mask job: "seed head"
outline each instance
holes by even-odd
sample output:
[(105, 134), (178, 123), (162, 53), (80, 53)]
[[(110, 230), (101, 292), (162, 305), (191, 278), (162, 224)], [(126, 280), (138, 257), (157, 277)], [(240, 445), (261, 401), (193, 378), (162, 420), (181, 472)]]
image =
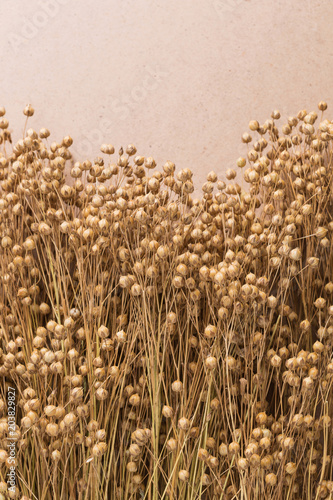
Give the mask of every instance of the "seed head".
[(171, 386), (173, 392), (177, 393), (181, 393), (183, 390), (183, 383), (179, 380), (177, 380), (173, 382)]

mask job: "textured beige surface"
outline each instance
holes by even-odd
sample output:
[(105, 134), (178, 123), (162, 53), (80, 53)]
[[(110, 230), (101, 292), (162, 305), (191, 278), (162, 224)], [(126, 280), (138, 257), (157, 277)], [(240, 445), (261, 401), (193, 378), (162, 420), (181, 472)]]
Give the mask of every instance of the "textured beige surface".
[(1, 41), (1, 90), (0, 103), (6, 106), (9, 120), (17, 138), (24, 125), (22, 109), (30, 101), (37, 111), (31, 122), (33, 127), (48, 126), (52, 132), (51, 139), (60, 140), (67, 133), (73, 136), (76, 158), (95, 157), (100, 142), (111, 142), (118, 148), (134, 142), (140, 154), (153, 155), (160, 165), (170, 158), (179, 168), (190, 167), (196, 172), (196, 186), (202, 183), (207, 172), (214, 169), (223, 177), (223, 173), (245, 149), (240, 142), (240, 134), (247, 129), (249, 119), (265, 120), (276, 107), (287, 117), (302, 108), (315, 109), (319, 100), (325, 98), (332, 107), (333, 0), (111, 0), (13, 0), (0, 2)]

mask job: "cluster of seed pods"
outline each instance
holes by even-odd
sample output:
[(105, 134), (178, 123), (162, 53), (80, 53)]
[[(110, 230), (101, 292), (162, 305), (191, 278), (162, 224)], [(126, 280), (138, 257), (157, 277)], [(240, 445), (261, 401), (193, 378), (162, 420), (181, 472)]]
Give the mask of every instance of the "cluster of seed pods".
[[(171, 500), (218, 499), (333, 499), (333, 480), (331, 418), (333, 414), (332, 384), (333, 376), (333, 122), (324, 117), (327, 104), (320, 101), (317, 112), (301, 111), (278, 129), (279, 111), (274, 111), (266, 122), (250, 121), (248, 133), (243, 133), (244, 155), (234, 165), (243, 172), (243, 181), (236, 182), (237, 172), (230, 167), (219, 180), (216, 172), (209, 172), (199, 194), (190, 169), (177, 170), (170, 160), (159, 169), (152, 157), (139, 156), (133, 144), (117, 153), (111, 144), (102, 144), (100, 158), (76, 162), (71, 153), (72, 138), (68, 135), (59, 142), (49, 142), (50, 130), (27, 128), (23, 138), (13, 144), (4, 108), (0, 108), (0, 375), (2, 383), (0, 402), (0, 498), (39, 499), (167, 499)], [(8, 429), (8, 386), (16, 390), (16, 428), (13, 436)], [(6, 477), (13, 463), (7, 445), (15, 439), (16, 492), (10, 491)], [(28, 120), (35, 112), (30, 105), (23, 110)]]

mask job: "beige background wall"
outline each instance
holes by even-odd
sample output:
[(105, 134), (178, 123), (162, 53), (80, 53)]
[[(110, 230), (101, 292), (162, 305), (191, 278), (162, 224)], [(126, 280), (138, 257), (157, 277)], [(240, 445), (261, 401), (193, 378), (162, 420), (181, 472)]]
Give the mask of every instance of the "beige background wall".
[(5, 105), (16, 139), (22, 132), (24, 120), (21, 109), (30, 102), (37, 110), (30, 124), (38, 128), (45, 126), (52, 130), (51, 140), (59, 140), (66, 134), (72, 134), (76, 158), (94, 157), (98, 152), (100, 142), (111, 142), (118, 148), (134, 142), (140, 154), (154, 156), (159, 164), (172, 159), (179, 168), (190, 167), (195, 171), (197, 187), (204, 181), (205, 174), (214, 168), (222, 177), (224, 172), (244, 150), (239, 139), (251, 119), (265, 120), (276, 107), (287, 117), (302, 108), (315, 109), (319, 100), (326, 99), (333, 106), (332, 75), (333, 45), (333, 0), (25, 0), (0, 0), (1, 41), (0, 48), (0, 104)]

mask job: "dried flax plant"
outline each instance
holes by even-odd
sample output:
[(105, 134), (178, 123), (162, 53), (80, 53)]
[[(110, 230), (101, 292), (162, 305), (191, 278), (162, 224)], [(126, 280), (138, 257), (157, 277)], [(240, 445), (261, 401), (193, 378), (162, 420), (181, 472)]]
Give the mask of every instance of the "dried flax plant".
[[(71, 136), (50, 144), (48, 129), (27, 129), (23, 138), (13, 146), (4, 109), (0, 108), (0, 375), (2, 379), (0, 406), (0, 498), (39, 499), (118, 500), (137, 499), (156, 500), (233, 499), (312, 500), (333, 498), (332, 452), (333, 308), (333, 191), (333, 122), (323, 117), (327, 104), (321, 101), (318, 113), (301, 111), (278, 130), (278, 110), (265, 123), (249, 122), (250, 133), (242, 135), (246, 157), (236, 160), (249, 186), (246, 191), (234, 181), (237, 171), (227, 170), (225, 183), (210, 171), (199, 199), (192, 199), (194, 188), (190, 169), (175, 172), (175, 165), (169, 161), (159, 170), (151, 157), (138, 156), (133, 144), (115, 154), (113, 145), (101, 145), (102, 157), (74, 163), (70, 152)], [(16, 389), (16, 493), (7, 486), (8, 456), (7, 386)], [(23, 110), (28, 119), (35, 111), (29, 105)]]

